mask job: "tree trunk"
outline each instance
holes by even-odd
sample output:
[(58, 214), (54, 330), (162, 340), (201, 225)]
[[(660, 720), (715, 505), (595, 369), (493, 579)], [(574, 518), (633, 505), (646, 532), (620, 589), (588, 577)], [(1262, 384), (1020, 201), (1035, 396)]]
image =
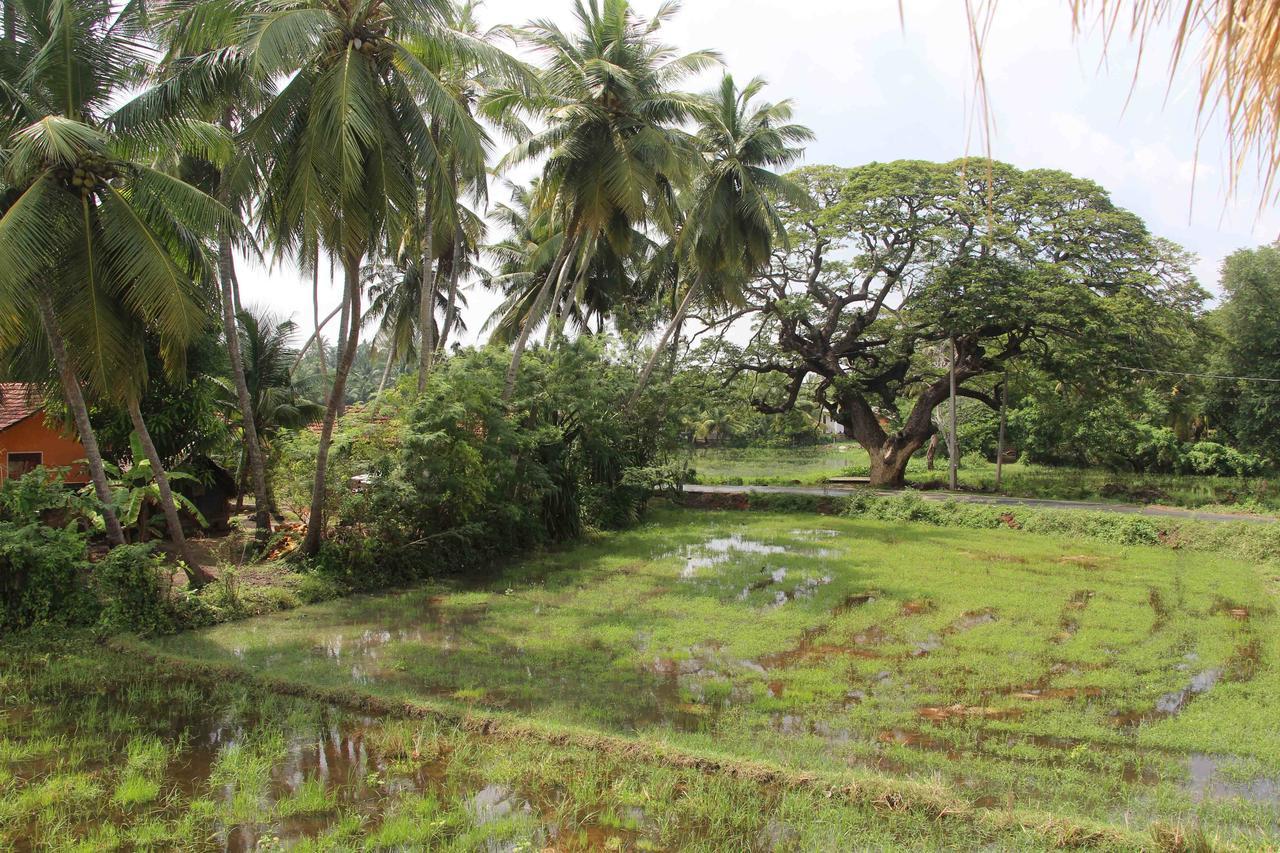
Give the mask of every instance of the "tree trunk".
[(344, 271), (344, 278), (342, 294), (339, 308), (340, 314), (338, 331), (335, 343), (335, 360), (342, 360), (344, 347), (349, 334), (349, 327), (351, 318), (350, 307), (350, 299), (348, 291), (349, 282)]
[(655, 368), (664, 348), (675, 331), (682, 323), (697, 286), (697, 282), (693, 282), (689, 287), (681, 301), (674, 316), (665, 329), (661, 337), (655, 346), (653, 352), (641, 373), (628, 403), (628, 407), (636, 402), (651, 376)]
[(450, 271), (449, 289), (445, 316), (438, 345), (439, 351), (443, 354), (456, 320), (458, 289), (462, 257), (465, 250), (465, 237), (461, 224), (456, 227), (453, 254), (453, 261)]
[(544, 311), (554, 282), (563, 278), (563, 272), (567, 265), (566, 260), (576, 247), (576, 238), (567, 238), (556, 258), (548, 275), (527, 314), (522, 320), (518, 336), (513, 345), (512, 358), (505, 378), (503, 402), (509, 402), (514, 394), (522, 355), (533, 328)]
[(587, 273), (587, 263), (579, 261), (576, 275), (571, 279), (568, 274), (572, 268), (567, 257), (548, 309), (550, 315), (547, 342), (557, 341), (563, 336), (563, 329), (574, 301), (569, 294), (569, 287), (571, 283), (575, 292)]
[(47, 292), (41, 292), (37, 300), (39, 314), (57, 369), (65, 401), (72, 414), (81, 443), (84, 449), (95, 493), (101, 503), (107, 539), (113, 546), (126, 543), (123, 531), (113, 507), (113, 498), (96, 438), (89, 419), (87, 406), (58, 325), (51, 297)]
[(419, 298), (419, 365), (417, 381), (417, 389), (420, 394), (425, 390), (428, 376), (430, 372), (436, 344), (434, 332), (434, 307), (436, 292), (436, 278), (434, 260), (434, 224), (433, 195), (429, 189), (425, 195), (423, 228), (424, 240), (421, 264), (421, 284)]
[[(313, 272), (313, 322), (314, 326), (313, 339), (318, 339), (322, 325), (319, 314), (319, 247), (317, 246), (315, 254)], [(318, 349), (320, 374), (323, 383), (327, 385), (329, 379), (323, 345)], [(299, 354), (299, 359), (305, 351), (306, 346)], [(332, 315), (323, 322), (327, 323)]]
[(949, 460), (949, 488), (954, 492), (958, 487), (958, 451), (957, 416), (957, 349), (954, 337), (951, 341), (949, 376), (949, 442), (948, 446)]
[(1000, 399), (999, 422), (995, 481), (995, 487), (998, 492), (1002, 485), (1002, 471), (1005, 453), (1007, 416), (1006, 410), (1007, 392), (1007, 375), (1000, 389)]
[[(347, 340), (341, 350), (341, 357), (335, 365), (334, 378), (322, 425), (317, 454), (315, 475), (307, 531), (301, 550), (303, 556), (311, 557), (317, 553), (324, 538), (327, 460), (334, 428), (345, 392), (346, 381), (354, 359), (359, 336), (359, 322), (351, 324)], [(345, 288), (350, 316), (359, 317), (361, 299), (359, 275), (362, 256), (349, 251), (344, 258)]]
[(935, 464), (936, 454), (939, 442), (938, 434), (934, 433), (930, 438), (926, 456), (926, 464), (927, 470), (931, 471), (935, 470)]
[(294, 372), (301, 363), (310, 347), (320, 340), (319, 347), (320, 358), (322, 364), (324, 363), (323, 342), (320, 338), (320, 332), (342, 309), (342, 305), (336, 308), (323, 320), (318, 325), (313, 333), (299, 350), (290, 369), (290, 375)]
[(396, 347), (389, 345), (387, 351), (387, 356), (381, 376), (376, 395), (381, 396), (388, 381), (393, 364)]
[(914, 454), (924, 443), (923, 439), (896, 435), (887, 439), (881, 446), (867, 449), (870, 461), (870, 486), (896, 489), (904, 487), (906, 470), (910, 460)]
[(269, 498), (266, 486), (265, 464), (259, 439), (254, 408), (248, 387), (240, 344), (238, 325), (235, 312), (233, 287), (236, 280), (230, 235), (224, 232), (219, 236), (219, 276), (222, 280), (221, 295), (223, 327), (242, 423), (245, 457), (255, 497), (255, 539), (260, 548), (266, 546), (271, 530)]
[(132, 424), (150, 464), (159, 492), (161, 505), (172, 542), (179, 558), (183, 560), (189, 584), (193, 589), (198, 589), (214, 579), (194, 558), (184, 535), (180, 519), (163, 463), (149, 433), (137, 399), (132, 399), (126, 404)]

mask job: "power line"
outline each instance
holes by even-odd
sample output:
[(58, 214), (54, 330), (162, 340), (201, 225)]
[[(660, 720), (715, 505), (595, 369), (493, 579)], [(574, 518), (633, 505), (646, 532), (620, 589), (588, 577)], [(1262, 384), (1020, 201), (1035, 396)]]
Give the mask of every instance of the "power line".
[(1155, 369), (1149, 369), (1116, 365), (1111, 365), (1118, 369), (1135, 372), (1184, 377), (1190, 377), (1237, 381), (1280, 383), (1280, 378), (1269, 378), (1200, 373), (1168, 371)]

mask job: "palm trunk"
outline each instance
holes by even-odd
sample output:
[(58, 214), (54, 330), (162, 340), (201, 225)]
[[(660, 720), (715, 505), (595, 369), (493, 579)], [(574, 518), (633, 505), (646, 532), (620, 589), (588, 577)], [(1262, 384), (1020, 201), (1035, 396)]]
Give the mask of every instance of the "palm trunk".
[(121, 545), (125, 543), (123, 531), (113, 507), (113, 498), (96, 438), (90, 422), (86, 403), (73, 367), (70, 361), (56, 318), (51, 298), (47, 292), (41, 292), (37, 301), (41, 322), (54, 358), (65, 401), (72, 413), (85, 454), (96, 496), (101, 504), (107, 539), (113, 545)]
[(387, 356), (381, 376), (377, 391), (377, 396), (381, 396), (388, 381), (393, 364), (395, 350), (395, 346), (388, 346)]
[[(348, 283), (344, 277), (344, 285), (340, 308), (339, 328), (335, 348), (335, 356), (337, 361), (341, 361), (344, 356), (345, 343), (349, 335), (349, 330), (351, 319), (350, 304), (350, 295), (348, 291)], [(319, 344), (323, 348), (323, 340)]]
[(521, 359), (531, 333), (542, 314), (554, 283), (563, 277), (563, 269), (567, 266), (566, 260), (576, 246), (576, 238), (568, 238), (562, 246), (543, 285), (540, 289), (530, 310), (522, 320), (519, 334), (513, 345), (512, 358), (505, 378), (503, 398), (504, 403), (509, 402), (514, 394)]
[(580, 263), (578, 273), (574, 280), (573, 287), (574, 294), (572, 296), (566, 291), (565, 284), (568, 276), (562, 276), (562, 282), (553, 298), (552, 308), (556, 311), (554, 325), (549, 335), (549, 340), (560, 340), (576, 300), (575, 296), (587, 274), (587, 263)]
[(259, 546), (265, 546), (271, 531), (269, 511), (269, 497), (266, 486), (265, 464), (259, 439), (254, 409), (246, 378), (234, 305), (234, 285), (236, 280), (230, 235), (224, 232), (219, 237), (219, 276), (222, 280), (221, 295), (223, 328), (241, 416), (246, 461), (255, 497), (255, 538)]
[(132, 424), (151, 466), (160, 496), (160, 501), (173, 546), (184, 563), (189, 585), (194, 589), (198, 589), (214, 579), (194, 558), (184, 535), (180, 519), (163, 463), (152, 440), (141, 412), (139, 401), (135, 398), (128, 401), (127, 408)]
[(435, 349), (434, 308), (436, 293), (436, 274), (434, 262), (434, 217), (432, 193), (428, 189), (424, 206), (423, 234), (424, 242), (421, 263), (421, 284), (419, 298), (419, 367), (417, 381), (417, 387), (419, 394), (425, 390), (427, 379), (431, 369)]
[(465, 237), (461, 224), (456, 227), (453, 254), (453, 261), (450, 271), (449, 289), (445, 316), (437, 349), (443, 354), (449, 337), (456, 319), (457, 301), (462, 255), (465, 250)]
[[(345, 386), (354, 358), (359, 336), (359, 322), (351, 323), (347, 340), (341, 350), (341, 356), (335, 365), (334, 378), (322, 425), (317, 453), (316, 468), (307, 532), (301, 550), (303, 556), (312, 557), (318, 552), (324, 537), (327, 462), (333, 431), (345, 392)], [(349, 311), (352, 317), (359, 317), (361, 296), (359, 279), (362, 256), (349, 250), (344, 258), (345, 288)]]
[[(319, 314), (319, 247), (317, 246), (314, 259), (313, 278), (313, 322), (314, 326), (313, 339), (318, 338), (322, 325)], [(328, 373), (323, 346), (318, 350), (320, 374), (323, 383), (328, 384)], [(304, 347), (302, 352), (306, 352)]]
[(655, 346), (653, 352), (641, 373), (628, 403), (629, 407), (635, 403), (644, 389), (652, 374), (665, 347), (675, 331), (682, 323), (696, 289), (696, 280), (687, 290), (675, 314)]
[[(335, 309), (317, 325), (316, 329), (299, 350), (290, 369), (291, 374), (298, 368), (310, 347), (320, 339), (320, 332), (343, 309), (341, 305)], [(324, 360), (323, 349), (323, 343), (321, 340), (319, 351), (322, 365)]]

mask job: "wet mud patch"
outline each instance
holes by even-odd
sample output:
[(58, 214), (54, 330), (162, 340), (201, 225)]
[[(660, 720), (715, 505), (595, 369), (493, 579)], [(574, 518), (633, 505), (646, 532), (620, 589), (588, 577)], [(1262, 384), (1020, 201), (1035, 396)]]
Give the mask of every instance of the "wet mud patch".
[(947, 706), (925, 706), (918, 708), (916, 712), (919, 717), (934, 722), (944, 722), (967, 719), (996, 720), (1016, 719), (1022, 715), (1023, 711), (1017, 708), (1001, 708), (985, 706), (973, 706), (957, 703)]
[(903, 605), (900, 612), (902, 616), (906, 617), (917, 616), (933, 612), (936, 608), (936, 604), (932, 600), (926, 599), (909, 600)]
[(1068, 565), (1080, 568), (1092, 570), (1098, 569), (1110, 562), (1110, 558), (1094, 555), (1085, 555), (1066, 555), (1059, 558), (1056, 562), (1062, 565)]
[(1167, 624), (1171, 614), (1171, 610), (1160, 590), (1152, 586), (1149, 591), (1148, 598), (1148, 603), (1154, 616), (1153, 624), (1151, 629), (1152, 633), (1162, 630)]
[(1064, 608), (1058, 624), (1059, 630), (1051, 640), (1056, 644), (1063, 644), (1073, 639), (1080, 629), (1080, 622), (1079, 615), (1087, 608), (1095, 593), (1091, 590), (1079, 590), (1070, 597)]
[(1219, 597), (1210, 610), (1211, 613), (1224, 615), (1238, 622), (1248, 622), (1256, 615), (1273, 613), (1273, 608), (1251, 604), (1239, 603)]
[(967, 557), (978, 562), (987, 563), (1002, 563), (1023, 565), (1029, 562), (1028, 558), (1024, 556), (998, 552), (963, 550), (960, 552)]
[[(825, 624), (806, 630), (802, 634), (799, 642), (792, 648), (758, 657), (755, 662), (765, 670), (785, 669), (807, 662), (818, 662), (835, 657), (844, 656), (875, 658), (880, 656), (875, 647), (889, 638), (882, 628), (874, 626), (856, 634), (847, 643), (819, 642), (830, 633), (831, 625)], [(858, 607), (864, 606), (876, 600), (877, 593), (868, 592), (849, 595), (833, 609), (833, 617), (837, 617)]]
[(1251, 681), (1258, 673), (1262, 664), (1262, 650), (1260, 640), (1256, 637), (1252, 637), (1246, 642), (1236, 648), (1226, 664), (1225, 669), (1225, 675), (1228, 680), (1236, 682)]
[(923, 657), (943, 648), (945, 637), (953, 636), (999, 620), (993, 609), (985, 609), (967, 612), (953, 621), (938, 634), (931, 634), (923, 640), (915, 643), (910, 653), (911, 657)]

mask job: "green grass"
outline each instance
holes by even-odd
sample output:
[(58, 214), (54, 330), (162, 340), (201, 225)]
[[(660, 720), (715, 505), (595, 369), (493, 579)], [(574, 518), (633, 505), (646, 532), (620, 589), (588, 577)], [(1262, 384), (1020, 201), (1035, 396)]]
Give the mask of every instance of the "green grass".
[[(1137, 475), (1093, 469), (1062, 468), (1021, 462), (1004, 465), (1000, 490), (995, 488), (995, 464), (966, 458), (960, 468), (959, 479), (962, 490), (1031, 498), (1151, 503), (1192, 508), (1215, 507), (1245, 512), (1280, 512), (1280, 486), (1274, 478), (1239, 478), (1187, 475)], [(867, 455), (857, 444), (846, 443), (805, 448), (712, 448), (692, 451), (688, 461), (700, 484), (769, 485), (818, 484), (837, 476), (866, 476), (869, 470)], [(940, 458), (935, 471), (928, 471), (923, 455), (910, 460), (906, 479), (911, 486), (933, 489), (945, 487), (948, 478), (946, 458)]]
[[(358, 597), (154, 642), (162, 651), (317, 687), (408, 700), (428, 699), (463, 712), (511, 711), (550, 727), (624, 734), (651, 751), (673, 748), (879, 785), (934, 792), (946, 800), (1136, 827), (1194, 822), (1214, 836), (1255, 844), (1280, 838), (1274, 790), (1280, 775), (1280, 690), (1274, 580), (1253, 565), (1201, 552), (1111, 545), (1004, 530), (940, 529), (911, 524), (791, 515), (662, 512), (641, 528), (521, 564), (469, 588), (442, 585), (389, 595)], [(744, 816), (717, 794), (696, 823), (699, 827), (743, 826)], [(619, 801), (600, 802), (601, 824), (625, 828), (630, 817)], [(896, 829), (899, 843), (927, 843), (916, 829)], [(576, 777), (561, 768), (549, 773), (559, 786)], [(787, 836), (818, 830), (784, 821)], [(509, 779), (531, 771), (515, 760)], [(780, 810), (793, 792), (773, 792)]]

